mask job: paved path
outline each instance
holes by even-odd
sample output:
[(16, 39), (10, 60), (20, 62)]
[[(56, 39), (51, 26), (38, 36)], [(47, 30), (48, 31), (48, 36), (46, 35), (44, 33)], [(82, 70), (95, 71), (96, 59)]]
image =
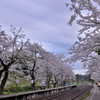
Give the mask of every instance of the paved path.
[(88, 98), (84, 100), (100, 100), (100, 92), (99, 88), (95, 85), (93, 89), (92, 88), (91, 93), (89, 97), (86, 97)]

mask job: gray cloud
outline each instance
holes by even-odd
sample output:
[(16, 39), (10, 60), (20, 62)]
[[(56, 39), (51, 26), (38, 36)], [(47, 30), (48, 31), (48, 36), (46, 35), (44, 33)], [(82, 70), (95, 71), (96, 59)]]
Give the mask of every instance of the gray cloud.
[(59, 52), (61, 53), (66, 52), (66, 48), (72, 47), (70, 46), (75, 42), (77, 34), (77, 30), (75, 27), (71, 27), (67, 25), (67, 22), (69, 18), (69, 12), (65, 6), (66, 0), (29, 0), (9, 0), (11, 1), (6, 0), (2, 0), (1, 2), (0, 0), (0, 21), (3, 26), (6, 26), (6, 29), (9, 29), (8, 26), (13, 25), (19, 27), (23, 27), (23, 29), (25, 32), (27, 37), (31, 39), (30, 40), (34, 42), (35, 41), (42, 43), (44, 48), (50, 51)]

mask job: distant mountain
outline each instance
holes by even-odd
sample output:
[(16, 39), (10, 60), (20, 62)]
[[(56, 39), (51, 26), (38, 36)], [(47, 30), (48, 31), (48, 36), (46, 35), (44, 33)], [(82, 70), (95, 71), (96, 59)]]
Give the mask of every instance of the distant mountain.
[(77, 74), (76, 75), (76, 79), (80, 81), (90, 81), (91, 79), (90, 78), (90, 74), (83, 75)]

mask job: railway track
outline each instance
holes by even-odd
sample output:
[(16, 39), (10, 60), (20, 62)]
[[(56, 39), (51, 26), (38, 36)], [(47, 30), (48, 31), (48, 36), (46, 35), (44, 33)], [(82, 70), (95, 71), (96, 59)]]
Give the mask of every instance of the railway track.
[(80, 100), (80, 98), (82, 98), (84, 96), (91, 90), (92, 86), (85, 85), (83, 86), (78, 86), (78, 87), (71, 90), (69, 90), (57, 93), (46, 97), (37, 98), (34, 100)]

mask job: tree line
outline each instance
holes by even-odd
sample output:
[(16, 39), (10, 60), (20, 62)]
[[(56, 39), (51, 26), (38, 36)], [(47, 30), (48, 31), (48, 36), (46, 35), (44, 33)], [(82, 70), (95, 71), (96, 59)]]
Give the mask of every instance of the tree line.
[(10, 34), (5, 32), (2, 28), (1, 26), (0, 29), (0, 94), (2, 94), (4, 90), (4, 87), (7, 81), (10, 72), (11, 73), (14, 75), (18, 75), (28, 79), (29, 80), (31, 80), (31, 86), (33, 91), (35, 88), (35, 86), (36, 80), (40, 79), (43, 84), (45, 83), (47, 88), (49, 88), (51, 80), (52, 82), (53, 80), (54, 87), (58, 84), (62, 85), (65, 80), (66, 79), (73, 80), (74, 78), (74, 73), (72, 72), (72, 68), (67, 64), (66, 60), (66, 56), (62, 54), (54, 55), (56, 54), (47, 51), (38, 43), (34, 42), (32, 44), (29, 39), (25, 39), (25, 35), (22, 30), (22, 28), (17, 29), (16, 27), (12, 26), (11, 26), (10, 30)]

